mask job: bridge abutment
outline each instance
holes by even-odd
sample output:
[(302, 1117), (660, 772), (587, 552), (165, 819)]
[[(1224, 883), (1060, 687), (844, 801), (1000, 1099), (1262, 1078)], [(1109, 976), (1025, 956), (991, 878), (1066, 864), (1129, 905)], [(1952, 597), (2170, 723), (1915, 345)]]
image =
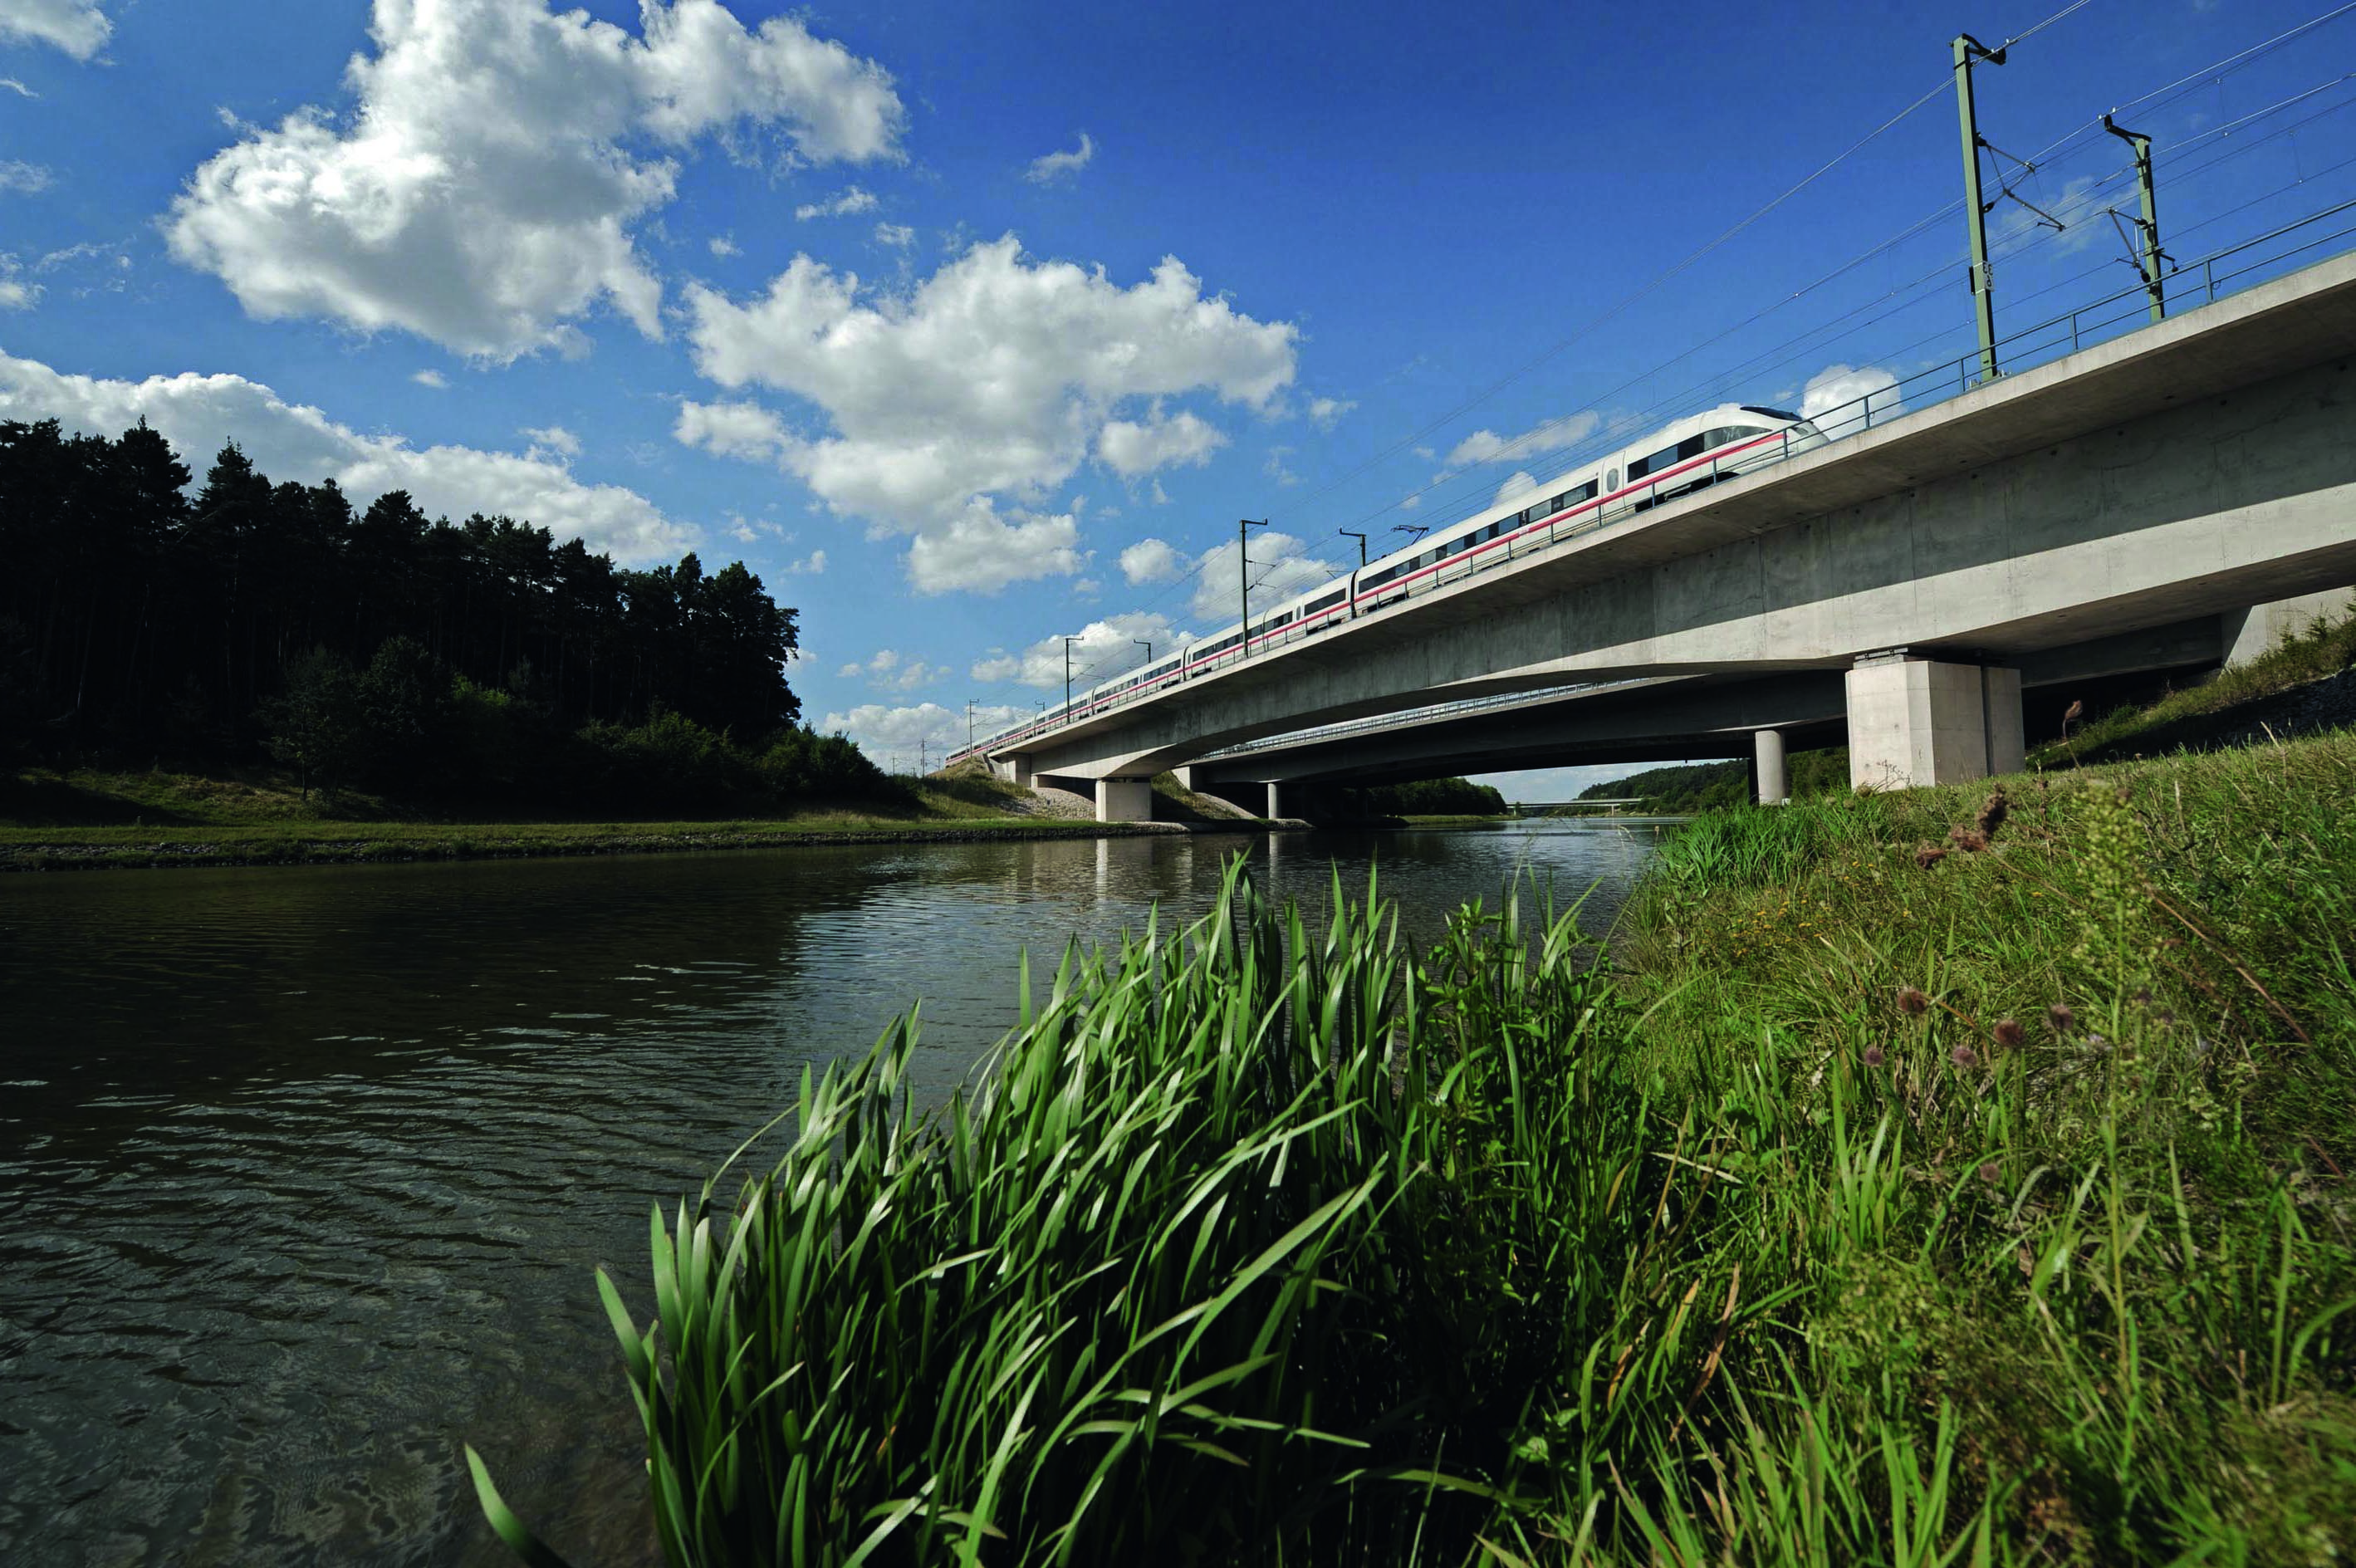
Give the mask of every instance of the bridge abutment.
[(1030, 758), (1023, 754), (1015, 754), (996, 760), (992, 766), (1001, 780), (1027, 789), (1032, 787), (1033, 780)]
[(1096, 818), (1101, 822), (1151, 822), (1153, 817), (1151, 783), (1150, 779), (1127, 779), (1107, 778), (1095, 781)]
[(1770, 728), (1754, 731), (1754, 773), (1757, 801), (1762, 804), (1783, 804), (1789, 801), (1785, 741), (1781, 732)]
[(2228, 668), (2246, 663), (2293, 638), (2303, 635), (2317, 618), (2330, 619), (2346, 614), (2356, 601), (2356, 593), (2346, 587), (2254, 606), (2241, 612), (2230, 612), (2221, 618), (2222, 661)]
[(2024, 745), (2019, 672), (2015, 669), (1952, 663), (1892, 654), (1861, 659), (1847, 677), (1847, 725), (1852, 788), (1880, 789), (1915, 788), (1964, 781), (2018, 770), (2024, 765)]

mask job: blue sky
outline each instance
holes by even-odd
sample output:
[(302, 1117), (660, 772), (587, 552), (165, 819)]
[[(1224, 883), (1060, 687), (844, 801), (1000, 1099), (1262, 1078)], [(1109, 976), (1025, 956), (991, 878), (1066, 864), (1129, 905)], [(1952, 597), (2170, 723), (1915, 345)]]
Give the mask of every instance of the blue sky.
[[(531, 0), (382, 0), (374, 6), (257, 0), (0, 0), (0, 415), (110, 432), (146, 416), (199, 468), (232, 435), (276, 478), (337, 478), (358, 497), (406, 487), (433, 512), (507, 511), (642, 563), (697, 549), (710, 566), (741, 557), (802, 618), (805, 715), (891, 757), (964, 736), (969, 699), (987, 724), (1062, 692), (1062, 633), (1099, 676), (1233, 615), (1235, 518), (1272, 518), (1250, 568), (1269, 594), (1324, 577), (1355, 548), (1334, 532), (1441, 521), (1609, 438), (1722, 400), (1824, 403), (1916, 371), (1969, 348), (1957, 143), (1947, 43), (1960, 25), (1992, 44), (2046, 24), (2069, 0), (1986, 0), (1978, 5), (1577, 7), (900, 5), (789, 11), (752, 0), (548, 6)], [(2008, 200), (1993, 214), (2000, 331), (2131, 284), (2107, 207), (2125, 195), (2126, 148), (2091, 125), (2104, 108), (2157, 137), (2163, 231), (2187, 260), (2356, 195), (2356, 18), (2319, 4), (2085, 0), (1978, 73), (1984, 134), (2037, 172), (1990, 160), (2060, 231)], [(1929, 101), (1711, 250), (1707, 247), (1927, 93)], [(1559, 771), (1511, 788), (1541, 798), (1586, 775)]]

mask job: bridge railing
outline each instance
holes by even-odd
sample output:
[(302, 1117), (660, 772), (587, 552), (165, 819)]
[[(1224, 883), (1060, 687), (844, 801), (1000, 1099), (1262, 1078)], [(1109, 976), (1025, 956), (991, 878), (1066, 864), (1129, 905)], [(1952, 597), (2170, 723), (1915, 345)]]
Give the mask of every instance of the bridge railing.
[[(1172, 688), (1367, 618), (1429, 593), (1508, 566), (1627, 520), (1691, 491), (1748, 476), (1968, 392), (1983, 381), (1981, 351), (1976, 348), (1808, 417), (1825, 440), (1794, 442), (1788, 426), (1779, 440), (1724, 462), (1713, 456), (1705, 475), (1681, 470), (1671, 479), (1617, 493), (1601, 504), (1526, 524), (1480, 550), (1421, 571), (1412, 583), (1361, 594), (1349, 616), (1323, 618), (1260, 633), (1216, 655), (1181, 662), (1177, 671), (1145, 684), (1102, 683), (1068, 704), (951, 754), (949, 762), (1015, 748), (1077, 723), (1159, 696)], [(2324, 259), (2312, 253), (2356, 235), (2356, 200), (2350, 200), (2177, 266), (2161, 284), (2184, 286), (2197, 278), (2204, 305)], [(1999, 338), (1993, 349), (2008, 373), (2040, 365), (2133, 330), (2148, 319), (2149, 289), (2142, 281)]]

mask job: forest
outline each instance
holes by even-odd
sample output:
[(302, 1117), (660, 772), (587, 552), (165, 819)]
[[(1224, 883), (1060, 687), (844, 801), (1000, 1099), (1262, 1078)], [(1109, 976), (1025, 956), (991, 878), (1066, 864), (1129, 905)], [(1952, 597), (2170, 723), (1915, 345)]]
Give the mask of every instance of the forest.
[(804, 729), (784, 668), (797, 650), (796, 611), (778, 606), (741, 561), (708, 574), (693, 553), (673, 565), (634, 571), (544, 528), (502, 516), (430, 520), (400, 490), (357, 510), (335, 483), (272, 482), (232, 442), (190, 493), (192, 471), (145, 421), (116, 438), (67, 434), (56, 421), (0, 424), (0, 764), (217, 769), (275, 762), (298, 775), (305, 789), (365, 787), (399, 800), (559, 810), (680, 810), (890, 792), (890, 782), (847, 741)]

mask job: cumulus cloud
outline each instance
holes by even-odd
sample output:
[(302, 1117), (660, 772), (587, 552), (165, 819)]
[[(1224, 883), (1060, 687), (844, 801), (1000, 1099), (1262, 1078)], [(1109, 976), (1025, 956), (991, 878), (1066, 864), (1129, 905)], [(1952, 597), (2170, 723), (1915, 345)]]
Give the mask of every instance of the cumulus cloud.
[(1442, 460), (1444, 467), (1453, 470), (1505, 457), (1527, 458), (1573, 447), (1594, 434), (1601, 424), (1600, 415), (1590, 411), (1582, 411), (1543, 423), (1517, 435), (1507, 437), (1483, 428), (1462, 439)]
[(1139, 585), (1168, 580), (1177, 575), (1183, 568), (1182, 558), (1171, 545), (1157, 538), (1147, 538), (1122, 550), (1119, 559), (1124, 576), (1130, 585)]
[(930, 664), (920, 659), (908, 660), (891, 649), (880, 650), (864, 663), (849, 662), (836, 671), (840, 679), (864, 679), (871, 687), (905, 693), (933, 682), (952, 673), (947, 667)]
[(1517, 470), (1504, 479), (1493, 499), (1492, 505), (1496, 505), (1535, 491), (1537, 486), (1534, 476), (1526, 470)]
[(1136, 478), (1167, 466), (1203, 466), (1227, 439), (1224, 434), (1192, 413), (1182, 411), (1166, 418), (1157, 402), (1141, 423), (1117, 419), (1107, 423), (1098, 435), (1097, 458), (1125, 478)]
[(907, 559), (910, 580), (921, 593), (937, 594), (958, 589), (992, 594), (1013, 583), (1076, 574), (1081, 567), (1076, 514), (1067, 512), (1052, 514), (1017, 510), (1001, 519), (990, 498), (979, 498), (945, 528), (921, 532), (912, 543)]
[(56, 47), (77, 59), (86, 61), (94, 57), (112, 35), (112, 25), (96, 0), (0, 0), (0, 41), (42, 43)]
[(807, 556), (788, 562), (785, 569), (788, 575), (816, 575), (824, 574), (827, 564), (827, 553), (822, 549), (814, 550)]
[(1023, 177), (1033, 183), (1047, 184), (1061, 178), (1074, 177), (1092, 160), (1096, 149), (1091, 137), (1084, 131), (1078, 134), (1078, 144), (1074, 150), (1051, 153), (1035, 159), (1028, 166)]
[[(969, 716), (963, 709), (953, 711), (928, 701), (907, 707), (872, 703), (826, 714), (819, 727), (825, 732), (847, 736), (873, 760), (888, 768), (896, 761), (904, 770), (914, 770), (921, 760), (936, 767), (952, 751), (967, 744)], [(987, 735), (1031, 714), (1033, 710), (1005, 705), (977, 705), (970, 720), (980, 735)]]
[[(1120, 613), (1089, 624), (1071, 636), (1070, 667), (1076, 692), (1145, 664), (1148, 656), (1141, 642), (1151, 642), (1156, 658), (1194, 639), (1191, 634), (1179, 631), (1164, 616), (1148, 611)], [(1011, 681), (1040, 690), (1062, 690), (1066, 671), (1064, 637), (1056, 634), (1014, 653), (994, 650), (970, 667), (971, 678), (981, 681)]]
[(376, 0), (370, 51), (354, 56), (345, 74), (357, 105), (348, 116), (306, 106), (270, 129), (255, 129), (198, 167), (172, 208), (166, 235), (177, 259), (221, 278), (253, 317), (321, 316), (368, 331), (398, 327), (467, 354), (503, 360), (550, 347), (573, 351), (584, 343), (574, 320), (605, 301), (649, 337), (660, 336), (661, 286), (635, 247), (630, 223), (672, 199), (680, 153), (703, 136), (755, 127), (775, 132), (802, 164), (895, 158), (905, 113), (887, 72), (783, 16), (749, 31), (716, 0), (642, 0), (640, 37), (576, 10), (555, 14), (541, 0)]
[(907, 249), (913, 244), (915, 237), (914, 227), (880, 221), (874, 226), (873, 236), (877, 242), (898, 249)]
[(266, 385), (233, 374), (154, 376), (136, 381), (62, 373), (40, 362), (0, 353), (0, 417), (26, 421), (55, 417), (72, 431), (112, 436), (144, 418), (168, 439), (199, 477), (219, 450), (233, 438), (271, 478), (309, 483), (333, 478), (360, 506), (389, 490), (404, 489), (430, 515), (501, 514), (547, 527), (561, 538), (577, 537), (627, 562), (674, 556), (692, 542), (692, 532), (669, 519), (647, 499), (621, 486), (584, 484), (544, 451), (519, 455), (457, 446), (412, 446), (400, 436), (359, 434), (309, 405), (288, 403)]
[(412, 373), (410, 379), (416, 384), (436, 390), (445, 390), (449, 383), (443, 372), (433, 369), (424, 369)]
[[(1300, 592), (1345, 575), (1344, 569), (1312, 555), (1302, 540), (1274, 531), (1257, 531), (1249, 536), (1247, 558), (1254, 618)], [(1191, 608), (1197, 618), (1231, 625), (1240, 614), (1237, 545), (1230, 541), (1203, 553), (1195, 561), (1196, 580)]]
[(1321, 430), (1329, 431), (1334, 428), (1339, 421), (1357, 406), (1356, 402), (1323, 396), (1312, 398), (1307, 407), (1307, 415), (1312, 424)]
[(1835, 364), (1818, 372), (1807, 381), (1803, 392), (1801, 413), (1828, 436), (1837, 437), (1867, 428), (1868, 422), (1879, 424), (1904, 411), (1904, 403), (1894, 373), (1878, 367)]
[(0, 192), (37, 193), (48, 189), (53, 182), (51, 171), (46, 166), (16, 160), (0, 160)]
[(552, 424), (544, 427), (523, 427), (519, 432), (529, 439), (533, 446), (555, 452), (568, 458), (579, 456), (583, 448), (579, 437), (563, 426)]
[(707, 242), (710, 252), (713, 256), (725, 259), (742, 254), (740, 248), (730, 235), (712, 236)]
[(821, 218), (859, 214), (875, 209), (879, 205), (879, 199), (874, 194), (853, 185), (834, 197), (822, 201), (797, 206), (794, 214), (797, 220), (806, 221)]
[(1011, 236), (972, 247), (903, 293), (881, 293), (801, 255), (759, 295), (743, 302), (700, 285), (687, 291), (691, 344), (701, 373), (729, 391), (758, 385), (796, 396), (823, 417), (821, 433), (801, 435), (766, 407), (748, 401), (683, 404), (674, 435), (683, 443), (732, 456), (776, 461), (839, 513), (862, 519), (878, 532), (914, 535), (908, 570), (919, 589), (981, 588), (1079, 570), (1077, 519), (1047, 510), (1049, 496), (1091, 456), (1141, 467), (1197, 457), (1215, 446), (1219, 434), (1197, 415), (1158, 416), (1151, 400), (1206, 390), (1224, 401), (1265, 409), (1293, 379), (1297, 328), (1252, 319), (1213, 295), (1173, 257), (1130, 288), (1068, 263), (1031, 261)]

